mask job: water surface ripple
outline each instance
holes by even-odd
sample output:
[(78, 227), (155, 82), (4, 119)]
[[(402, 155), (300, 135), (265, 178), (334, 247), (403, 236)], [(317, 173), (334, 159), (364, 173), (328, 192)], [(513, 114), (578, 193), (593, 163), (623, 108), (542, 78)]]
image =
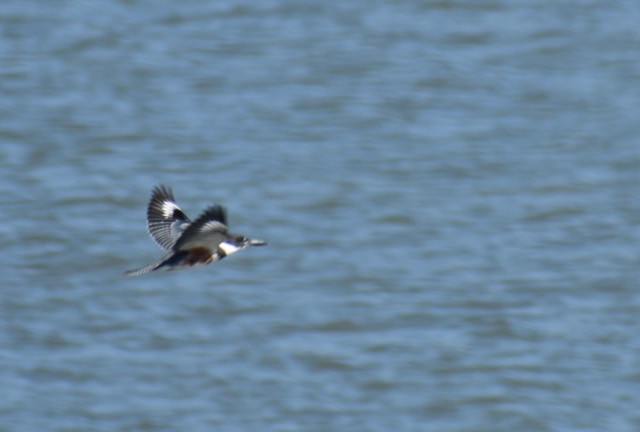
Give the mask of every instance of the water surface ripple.
[[(3, 247), (0, 298), (0, 431), (189, 431), (640, 431), (640, 299), (639, 78), (640, 6), (633, 3), (488, 1), (478, 5), (454, 0), (389, 2), (187, 1), (40, 2), (30, 0), (5, 4), (0, 19), (0, 201)], [(151, 188), (159, 182), (172, 186), (183, 209), (192, 217), (214, 201), (227, 205), (232, 229), (271, 242), (269, 247), (246, 251), (207, 268), (124, 279), (121, 272), (155, 260), (161, 254), (146, 234), (143, 215)]]

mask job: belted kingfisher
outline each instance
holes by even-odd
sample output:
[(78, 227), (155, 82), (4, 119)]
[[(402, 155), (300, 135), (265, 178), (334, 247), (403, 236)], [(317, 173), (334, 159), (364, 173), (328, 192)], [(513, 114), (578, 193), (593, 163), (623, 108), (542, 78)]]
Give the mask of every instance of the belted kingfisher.
[(125, 272), (125, 276), (139, 276), (158, 269), (171, 270), (211, 263), (222, 259), (226, 256), (251, 246), (258, 246), (267, 245), (265, 241), (248, 238), (242, 235), (229, 233), (228, 228), (225, 208), (219, 205), (214, 205), (207, 208), (195, 221), (191, 222), (182, 210), (177, 206), (171, 188), (161, 185), (154, 188), (147, 210), (147, 224), (149, 233), (158, 245), (168, 253), (159, 260), (142, 268)]

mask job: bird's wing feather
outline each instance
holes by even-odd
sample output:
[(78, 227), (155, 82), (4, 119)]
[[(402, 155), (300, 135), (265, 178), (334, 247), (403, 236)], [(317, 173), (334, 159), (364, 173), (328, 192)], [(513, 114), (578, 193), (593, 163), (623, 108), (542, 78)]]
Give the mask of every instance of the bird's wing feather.
[(148, 230), (151, 236), (160, 247), (166, 250), (171, 250), (173, 246), (182, 233), (190, 223), (189, 219), (176, 203), (171, 188), (161, 185), (153, 189), (152, 196), (147, 209), (147, 222)]
[(173, 249), (175, 251), (185, 250), (195, 248), (206, 248), (212, 251), (216, 251), (220, 243), (225, 240), (227, 235), (226, 214), (225, 209), (219, 205), (214, 205), (205, 210), (195, 221), (188, 226), (174, 244)]

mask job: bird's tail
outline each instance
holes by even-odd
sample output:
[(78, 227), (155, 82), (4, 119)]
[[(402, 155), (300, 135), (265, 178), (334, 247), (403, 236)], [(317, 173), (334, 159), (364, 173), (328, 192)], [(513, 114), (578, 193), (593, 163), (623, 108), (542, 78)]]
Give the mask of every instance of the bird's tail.
[(172, 261), (175, 256), (176, 255), (172, 253), (165, 256), (159, 260), (153, 263), (138, 269), (125, 271), (124, 275), (128, 277), (134, 277), (143, 275), (161, 268), (167, 264)]

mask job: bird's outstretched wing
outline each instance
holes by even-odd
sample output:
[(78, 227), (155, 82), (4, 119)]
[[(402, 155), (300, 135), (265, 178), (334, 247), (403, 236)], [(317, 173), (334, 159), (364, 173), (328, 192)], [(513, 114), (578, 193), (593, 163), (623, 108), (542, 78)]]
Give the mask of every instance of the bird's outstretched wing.
[(177, 205), (171, 189), (167, 186), (159, 185), (153, 189), (152, 196), (147, 209), (147, 222), (148, 230), (151, 236), (160, 247), (166, 250), (171, 250), (173, 246), (188, 226), (190, 222), (188, 218), (182, 210)]
[(221, 242), (225, 241), (227, 233), (226, 214), (224, 207), (218, 205), (214, 205), (205, 210), (194, 222), (187, 226), (183, 233), (176, 241), (172, 249), (176, 252), (196, 248), (205, 248), (211, 251), (216, 251)]

